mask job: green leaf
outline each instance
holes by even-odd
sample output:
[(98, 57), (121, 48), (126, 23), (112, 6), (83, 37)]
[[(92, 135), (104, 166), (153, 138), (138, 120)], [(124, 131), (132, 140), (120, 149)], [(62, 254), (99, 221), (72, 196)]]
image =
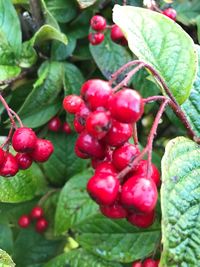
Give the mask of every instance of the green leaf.
[[(6, 251), (10, 253), (12, 252), (13, 246), (13, 236), (12, 231), (8, 224), (0, 224), (0, 248), (1, 248)], [(1, 262), (0, 265), (1, 267)]]
[(43, 14), (45, 21), (46, 24), (50, 25), (58, 30), (60, 30), (60, 28), (57, 21), (56, 20), (49, 10), (46, 5), (45, 0), (40, 0), (41, 6), (43, 13)]
[(188, 139), (183, 137), (179, 137), (172, 140), (167, 144), (165, 153), (162, 162), (162, 179), (161, 196), (162, 218), (162, 235), (163, 251), (160, 266), (164, 267), (187, 266), (200, 266), (200, 253), (199, 249), (200, 231), (200, 149), (199, 145)]
[(4, 250), (0, 249), (0, 267), (15, 267), (15, 264), (12, 259)]
[(20, 59), (18, 61), (19, 66), (23, 68), (28, 68), (32, 66), (36, 63), (37, 59), (37, 54), (30, 41), (29, 41), (22, 43), (22, 51), (20, 57)]
[(196, 76), (197, 66), (197, 53), (193, 41), (185, 31), (177, 24), (165, 16), (156, 12), (142, 8), (123, 6), (115, 5), (114, 9), (113, 18), (114, 22), (122, 29), (128, 41), (130, 49), (140, 60), (144, 60), (155, 68), (161, 76), (178, 102), (181, 104), (188, 98), (193, 83)]
[(52, 45), (51, 52), (51, 56), (53, 60), (64, 60), (68, 57), (71, 56), (76, 46), (76, 39), (70, 36), (68, 36), (68, 44), (66, 45), (57, 41), (54, 41)]
[(97, 0), (77, 0), (77, 1), (79, 5), (82, 9), (86, 8), (94, 4)]
[(111, 74), (121, 67), (123, 65), (129, 61), (130, 61), (134, 58), (130, 54), (126, 48), (114, 43), (110, 38), (110, 34), (109, 31), (105, 34), (105, 38), (104, 40), (100, 45), (96, 46), (94, 46), (90, 45), (90, 50), (92, 54), (94, 60), (104, 76), (108, 79), (110, 78)]

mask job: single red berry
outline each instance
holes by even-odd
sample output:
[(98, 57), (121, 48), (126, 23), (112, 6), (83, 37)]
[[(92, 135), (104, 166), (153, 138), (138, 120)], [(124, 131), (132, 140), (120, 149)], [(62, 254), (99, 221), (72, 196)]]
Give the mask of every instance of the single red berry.
[(40, 218), (36, 223), (35, 228), (37, 232), (41, 233), (45, 231), (48, 227), (48, 221), (44, 218)]
[(83, 103), (79, 109), (79, 110), (76, 114), (75, 118), (78, 122), (78, 123), (84, 127), (85, 127), (86, 123), (86, 121), (91, 112), (88, 107), (84, 104)]
[(1, 147), (0, 150), (0, 168), (2, 166), (5, 160), (5, 153), (3, 149)]
[(89, 33), (88, 38), (89, 41), (91, 45), (95, 45), (93, 46), (101, 44), (104, 40), (104, 36), (105, 37), (103, 33), (99, 32), (95, 33)]
[(38, 162), (43, 162), (47, 161), (53, 152), (54, 150), (53, 143), (52, 145), (51, 141), (43, 139), (37, 139), (36, 145), (34, 151), (30, 153), (31, 158), (35, 161)]
[(144, 111), (144, 104), (142, 99), (140, 95), (137, 91), (130, 89), (123, 89), (112, 95), (109, 102), (109, 110), (111, 111), (111, 115), (117, 120), (123, 123), (134, 123), (138, 121), (141, 117)]
[(140, 152), (137, 146), (134, 145), (129, 143), (125, 143), (124, 145), (120, 147), (115, 149), (113, 152), (113, 161), (112, 161), (115, 167), (120, 171), (124, 169), (128, 164), (134, 160), (134, 158), (138, 156)]
[(95, 158), (94, 157), (91, 161), (92, 166), (95, 170), (101, 163), (106, 162), (111, 162), (112, 160), (112, 155), (113, 151), (110, 146), (107, 146), (105, 149), (105, 155), (104, 159), (100, 160)]
[(81, 94), (82, 96), (85, 100), (90, 109), (94, 111), (95, 110), (102, 107), (104, 108), (108, 108), (108, 101), (110, 97), (112, 94), (112, 89), (110, 85), (106, 81), (98, 79), (92, 79), (87, 81), (82, 85), (81, 90)]
[(135, 261), (134, 263), (133, 261), (132, 267), (142, 267), (143, 266), (141, 261)]
[(115, 120), (112, 121), (112, 126), (110, 130), (109, 130), (107, 134), (103, 139), (103, 141), (107, 144), (111, 146), (118, 147), (122, 145), (129, 140), (129, 139), (132, 135), (132, 130), (133, 132), (132, 126), (131, 124), (127, 124), (119, 122)]
[(36, 207), (32, 207), (34, 208), (32, 209), (30, 214), (31, 218), (36, 219), (38, 219), (42, 217), (44, 213), (43, 209), (39, 206), (34, 206)]
[(19, 169), (18, 164), (16, 159), (11, 153), (7, 152), (6, 151), (4, 155), (5, 159), (4, 162), (1, 167), (0, 170), (0, 175), (5, 177), (9, 177), (13, 176), (17, 173)]
[(85, 154), (89, 156), (90, 157), (98, 158), (100, 159), (104, 158), (105, 154), (104, 150), (104, 146), (95, 138), (89, 134), (85, 131), (84, 130), (78, 137), (76, 141), (76, 145), (78, 149), (80, 152)]
[(103, 111), (93, 111), (88, 117), (86, 123), (86, 129), (88, 132), (90, 134), (98, 139), (100, 139), (104, 137), (107, 133), (111, 127), (111, 116), (109, 112)]
[(147, 258), (143, 263), (143, 267), (158, 267), (159, 263), (159, 261), (151, 259), (152, 258)]
[(114, 166), (111, 162), (105, 162), (107, 161), (100, 163), (99, 164), (98, 166), (97, 166), (95, 170), (95, 174), (101, 173), (112, 174), (112, 175), (117, 174), (117, 171)]
[(87, 159), (91, 157), (87, 154), (80, 151), (77, 145), (78, 144), (75, 144), (74, 150), (75, 154), (80, 158), (85, 159)]
[(103, 31), (106, 27), (106, 20), (103, 16), (97, 15), (96, 15), (92, 17), (90, 21), (91, 28), (96, 31)]
[(112, 40), (112, 41), (116, 43), (124, 46), (128, 44), (128, 43), (123, 33), (119, 27), (117, 25), (113, 25), (111, 29), (110, 36)]
[(164, 10), (163, 9), (162, 14), (175, 21), (176, 19), (177, 14), (175, 9), (171, 8), (168, 8)]
[(29, 168), (30, 167), (32, 163), (32, 159), (28, 153), (17, 153), (15, 157), (16, 158), (19, 169), (20, 169), (24, 170)]
[(109, 218), (116, 219), (121, 219), (126, 217), (127, 216), (127, 212), (125, 208), (121, 205), (118, 203), (114, 203), (113, 205), (107, 206), (100, 206), (100, 210), (103, 215)]
[(115, 175), (108, 174), (104, 173), (97, 173), (89, 179), (87, 186), (87, 190), (90, 195), (98, 204), (103, 205), (112, 205), (117, 199), (120, 184), (119, 181)]
[(51, 119), (48, 123), (48, 128), (50, 131), (57, 132), (60, 130), (62, 124), (60, 119), (58, 118), (60, 117), (55, 117)]
[(138, 213), (134, 211), (130, 212), (130, 214), (128, 214), (127, 219), (130, 223), (140, 228), (146, 228), (150, 227), (153, 223), (155, 219), (155, 210), (154, 210), (149, 213)]
[(27, 228), (30, 224), (31, 221), (28, 215), (23, 215), (19, 218), (18, 223), (18, 225), (22, 228)]
[(69, 113), (74, 114), (78, 112), (79, 110), (79, 109), (83, 103), (83, 101), (81, 97), (76, 95), (70, 95), (66, 96), (63, 100), (63, 108)]
[(72, 131), (69, 124), (66, 122), (64, 122), (62, 127), (62, 131), (66, 133), (67, 135), (71, 133)]
[(22, 128), (18, 128), (13, 135), (12, 140), (12, 145), (15, 150), (15, 151), (24, 153), (33, 151), (35, 147), (37, 139), (36, 135), (32, 129), (31, 128), (21, 127)]
[(126, 181), (122, 187), (121, 195), (121, 199), (120, 200), (122, 204), (128, 207), (132, 207), (136, 209), (141, 212), (147, 213), (151, 212), (155, 208), (158, 196), (158, 194), (156, 186), (153, 180), (144, 178), (144, 177), (139, 176), (135, 175), (130, 178), (130, 179)]
[(81, 133), (85, 128), (85, 126), (80, 123), (77, 116), (75, 116), (73, 123), (75, 131), (78, 133)]

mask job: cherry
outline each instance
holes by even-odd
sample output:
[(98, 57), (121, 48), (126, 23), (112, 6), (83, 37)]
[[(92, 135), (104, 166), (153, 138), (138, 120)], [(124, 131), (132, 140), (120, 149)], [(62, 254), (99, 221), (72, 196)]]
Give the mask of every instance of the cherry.
[(62, 127), (62, 131), (66, 133), (67, 135), (71, 133), (71, 129), (69, 124), (66, 122), (64, 122)]
[(25, 153), (17, 153), (15, 157), (16, 158), (19, 169), (20, 169), (24, 170), (29, 168), (30, 167), (32, 163), (32, 159), (29, 154)]
[(116, 177), (115, 175), (103, 173), (97, 173), (89, 179), (87, 186), (87, 190), (90, 195), (98, 204), (103, 205), (112, 205), (116, 200), (118, 195), (119, 189), (119, 185), (120, 187), (119, 181)]
[(91, 28), (96, 31), (103, 31), (106, 27), (106, 20), (103, 16), (97, 15), (96, 15), (92, 17), (90, 21)]
[(115, 120), (112, 121), (112, 126), (110, 130), (109, 130), (107, 134), (103, 139), (104, 142), (111, 146), (118, 147), (122, 145), (129, 140), (129, 139), (132, 135), (132, 126), (131, 124), (127, 124), (119, 122)]
[(93, 111), (88, 117), (86, 123), (86, 129), (88, 132), (90, 134), (98, 139), (99, 139), (103, 138), (111, 127), (111, 116), (109, 112), (103, 111)]
[(78, 112), (77, 112), (75, 117), (79, 124), (83, 126), (85, 126), (86, 122), (86, 121), (88, 117), (91, 112), (85, 104), (82, 104), (80, 107)]
[(123, 33), (120, 28), (116, 25), (113, 25), (111, 29), (110, 36), (113, 42), (120, 44), (124, 46), (128, 44), (128, 43)]
[(48, 128), (50, 131), (57, 132), (60, 130), (62, 124), (60, 119), (58, 118), (60, 117), (55, 117), (51, 119), (48, 123)]
[(32, 209), (30, 214), (31, 218), (36, 219), (38, 219), (42, 217), (44, 212), (43, 213), (43, 209), (39, 206), (34, 206), (36, 207), (32, 207), (34, 208)]
[(97, 45), (101, 44), (104, 40), (104, 36), (105, 37), (103, 33), (99, 32), (95, 33), (89, 33), (88, 38), (89, 41), (91, 45)]
[(98, 108), (102, 108), (100, 107), (107, 108), (108, 106), (108, 101), (112, 93), (112, 89), (110, 85), (106, 81), (98, 79), (92, 79), (87, 81), (82, 85), (81, 90), (81, 94), (84, 99), (91, 110), (95, 110)]
[(76, 141), (76, 145), (79, 151), (84, 154), (89, 155), (87, 156), (97, 158), (101, 159), (103, 158), (105, 154), (104, 150), (104, 146), (95, 138), (89, 134), (85, 131), (78, 136), (78, 137)]
[(30, 222), (30, 219), (28, 215), (23, 215), (19, 218), (18, 223), (18, 225), (22, 228), (27, 228), (30, 224), (31, 220)]
[(48, 227), (48, 221), (44, 218), (40, 218), (36, 223), (35, 228), (37, 232), (41, 233), (45, 231)]
[(13, 176), (17, 173), (19, 169), (18, 164), (16, 159), (11, 153), (7, 152), (6, 151), (4, 155), (5, 159), (4, 162), (1, 167), (0, 170), (0, 175), (5, 177), (9, 177)]
[(109, 218), (116, 219), (121, 219), (126, 217), (127, 215), (127, 211), (118, 203), (116, 203), (110, 206), (100, 206), (100, 210), (103, 215)]
[(15, 150), (15, 151), (20, 152), (30, 152), (34, 149), (36, 144), (37, 138), (34, 132), (31, 128), (21, 127), (22, 128), (18, 128), (13, 135), (12, 140), (12, 145)]
[(95, 174), (101, 173), (112, 174), (112, 175), (117, 173), (117, 172), (114, 166), (111, 162), (101, 162), (103, 163), (98, 163), (100, 164), (96, 167)]
[(63, 100), (63, 108), (69, 113), (74, 114), (78, 112), (80, 107), (83, 103), (83, 101), (81, 97), (76, 95), (70, 95), (66, 96)]
[(0, 168), (2, 166), (5, 160), (5, 153), (3, 149), (1, 147), (0, 150)]
[(39, 162), (43, 162), (47, 161), (53, 152), (54, 150), (53, 143), (52, 145), (51, 141), (43, 139), (37, 139), (36, 145), (34, 151), (30, 153), (31, 158), (35, 161)]
[(142, 262), (140, 261), (135, 261), (134, 263), (133, 261), (132, 267), (142, 267)]
[(123, 123), (134, 123), (138, 121), (141, 117), (144, 111), (144, 104), (142, 99), (140, 95), (137, 91), (130, 89), (124, 89), (112, 95), (109, 102), (109, 110), (111, 111), (111, 115), (117, 120)]
[(151, 259), (152, 258), (147, 258), (143, 263), (143, 267), (158, 267), (159, 263), (159, 261)]
[(91, 158), (90, 157), (88, 154), (84, 153), (81, 152), (78, 147), (76, 143), (75, 145), (74, 150), (75, 154), (80, 158), (85, 159)]
[(163, 9), (162, 14), (175, 21), (176, 19), (177, 14), (175, 9), (171, 8), (168, 8), (164, 10)]
[(155, 210), (151, 211), (153, 212), (147, 213), (138, 213), (133, 211), (127, 216), (127, 220), (132, 224), (140, 228), (147, 228), (153, 224), (155, 217)]
[(126, 181), (122, 187), (121, 198), (121, 203), (126, 206), (135, 208), (139, 211), (142, 212), (147, 213), (151, 212), (155, 208), (158, 196), (158, 194), (156, 186), (153, 180), (149, 179), (147, 179), (138, 175), (134, 175)]
[(113, 163), (116, 168), (120, 171), (124, 169), (128, 164), (134, 160), (134, 158), (138, 156), (140, 152), (137, 146), (134, 145), (129, 143), (125, 143), (124, 145), (120, 147), (115, 149), (113, 153)]
[(80, 123), (77, 116), (75, 116), (73, 124), (74, 126), (74, 128), (77, 133), (81, 133), (85, 128), (85, 126)]

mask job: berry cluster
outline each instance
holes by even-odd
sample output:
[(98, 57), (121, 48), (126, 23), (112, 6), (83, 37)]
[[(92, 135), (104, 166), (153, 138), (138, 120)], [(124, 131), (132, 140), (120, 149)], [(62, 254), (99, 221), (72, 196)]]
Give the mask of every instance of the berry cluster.
[(160, 260), (159, 262), (159, 260), (155, 260), (151, 258), (148, 258), (142, 262), (140, 261), (135, 261), (132, 265), (132, 267), (158, 267), (159, 265)]
[(65, 134), (69, 134), (71, 133), (71, 129), (69, 124), (66, 122), (62, 123), (59, 117), (57, 116), (53, 117), (48, 123), (48, 129), (53, 132), (57, 132), (61, 131), (67, 133)]
[(23, 127), (19, 127), (14, 133), (12, 137), (12, 145), (14, 149), (17, 153), (14, 157), (11, 153), (0, 148), (0, 175), (6, 177), (14, 176), (19, 170), (19, 169), (24, 170), (30, 167), (33, 161), (39, 162), (43, 162), (47, 161), (53, 152), (54, 149), (52, 143), (48, 140), (37, 138), (35, 132), (31, 128)]
[(44, 217), (44, 213), (43, 209), (39, 206), (35, 206), (31, 211), (29, 215), (27, 215), (25, 214), (20, 217), (18, 221), (18, 225), (22, 228), (28, 228), (31, 223), (31, 221), (35, 221), (36, 220), (35, 226), (35, 230), (40, 233), (44, 232), (48, 227), (48, 222)]
[(87, 190), (90, 195), (100, 206), (100, 211), (106, 216), (113, 219), (126, 218), (131, 223), (139, 227), (148, 227), (153, 223), (155, 215), (155, 208), (158, 196), (157, 187), (160, 183), (160, 174), (156, 167), (152, 164), (150, 166), (149, 176), (147, 179), (147, 170), (148, 164), (146, 160), (142, 160), (135, 166), (121, 179), (120, 174), (134, 159), (140, 155), (140, 151), (137, 144), (131, 144), (128, 140), (132, 137), (134, 124), (141, 118), (144, 110), (144, 103), (139, 93), (131, 89), (125, 88), (115, 93), (107, 81), (96, 79), (85, 81), (81, 88), (81, 96), (73, 95), (66, 96), (63, 101), (63, 106), (66, 111), (75, 115), (74, 122), (74, 128), (79, 135), (75, 145), (75, 152), (77, 156), (84, 159), (91, 158), (93, 168), (95, 169), (94, 175), (89, 180), (87, 186)]

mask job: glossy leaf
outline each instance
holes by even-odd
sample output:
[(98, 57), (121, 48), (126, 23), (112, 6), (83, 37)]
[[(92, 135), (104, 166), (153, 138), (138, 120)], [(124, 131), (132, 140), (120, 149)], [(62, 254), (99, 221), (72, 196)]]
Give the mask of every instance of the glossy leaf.
[(70, 36), (68, 36), (68, 44), (66, 45), (60, 42), (56, 41), (53, 42), (51, 52), (51, 56), (53, 60), (64, 60), (70, 56), (71, 56), (76, 46), (76, 39)]
[(0, 249), (0, 266), (5, 267), (15, 267), (15, 264), (12, 259), (4, 250)]

